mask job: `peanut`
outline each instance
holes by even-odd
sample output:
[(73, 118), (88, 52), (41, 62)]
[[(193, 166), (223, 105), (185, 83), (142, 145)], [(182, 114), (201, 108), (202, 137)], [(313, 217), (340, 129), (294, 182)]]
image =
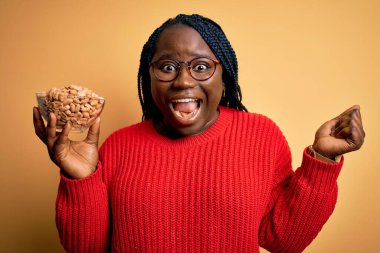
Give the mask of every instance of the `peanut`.
[(53, 88), (48, 91), (44, 99), (47, 110), (47, 116), (51, 111), (57, 116), (57, 128), (60, 129), (68, 122), (72, 123), (72, 128), (82, 130), (87, 127), (86, 125), (98, 116), (102, 109), (105, 99), (88, 89), (77, 85), (71, 85), (60, 89), (58, 88)]

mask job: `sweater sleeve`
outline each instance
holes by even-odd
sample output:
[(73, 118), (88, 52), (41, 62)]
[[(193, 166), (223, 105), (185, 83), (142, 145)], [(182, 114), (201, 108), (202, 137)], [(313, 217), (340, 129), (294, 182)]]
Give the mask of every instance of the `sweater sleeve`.
[(291, 167), (291, 157), (288, 145), (284, 138), (277, 152), (275, 170), (273, 178), (272, 188), (266, 211), (262, 219), (260, 226), (259, 240), (260, 245), (271, 252), (290, 252), (294, 253), (301, 252), (306, 248), (317, 235), (334, 210), (337, 198), (337, 179), (343, 163), (343, 159), (338, 163), (328, 163), (320, 161), (307, 154), (306, 149), (304, 150), (302, 164), (294, 173)]
[(61, 180), (59, 186), (56, 204), (56, 223), (60, 238), (61, 243), (67, 252), (106, 252), (109, 238), (109, 229), (110, 225), (107, 190), (102, 180), (102, 166), (99, 161), (96, 171), (88, 177), (78, 180), (74, 180), (68, 179), (61, 175)]
[(58, 190), (58, 194), (56, 202), (56, 225), (58, 230), (61, 243), (67, 252), (106, 252), (110, 250), (111, 220), (109, 198), (109, 190), (110, 182), (113, 177), (114, 168), (118, 165), (119, 159), (117, 159), (119, 153), (115, 147), (119, 147), (120, 144), (114, 134), (106, 139), (99, 150), (99, 159), (96, 171), (88, 177), (78, 180), (67, 179), (62, 173)]

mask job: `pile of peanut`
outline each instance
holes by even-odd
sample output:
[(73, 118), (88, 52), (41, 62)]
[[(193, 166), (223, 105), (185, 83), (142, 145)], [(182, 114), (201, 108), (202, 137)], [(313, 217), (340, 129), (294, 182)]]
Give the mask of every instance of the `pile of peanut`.
[(73, 128), (83, 130), (94, 119), (95, 119), (102, 110), (105, 99), (86, 88), (75, 85), (71, 85), (63, 88), (52, 88), (46, 93), (45, 102), (48, 116), (52, 112), (57, 116), (57, 128), (61, 128), (69, 122)]

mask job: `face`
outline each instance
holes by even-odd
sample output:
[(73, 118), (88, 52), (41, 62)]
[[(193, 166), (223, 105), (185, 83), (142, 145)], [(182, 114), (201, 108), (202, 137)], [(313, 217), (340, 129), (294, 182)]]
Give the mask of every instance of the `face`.
[[(216, 68), (214, 73), (209, 79), (202, 81), (195, 80), (190, 74), (186, 67), (186, 64), (181, 64), (181, 69), (176, 79), (169, 82), (165, 82), (158, 80), (153, 71), (153, 67), (150, 68), (151, 90), (152, 96), (155, 103), (163, 115), (163, 119), (158, 130), (167, 133), (174, 130), (177, 135), (182, 136), (189, 136), (196, 135), (206, 130), (218, 118), (218, 106), (223, 92), (222, 71), (221, 64), (216, 64)], [(215, 56), (209, 47), (197, 31), (190, 27), (183, 25), (175, 25), (164, 30), (161, 34), (157, 43), (155, 53), (153, 57), (152, 62), (160, 60), (174, 60), (178, 62), (188, 62), (198, 57), (205, 57), (217, 60)], [(170, 66), (164, 68), (171, 70)], [(201, 65), (196, 67), (202, 68)]]

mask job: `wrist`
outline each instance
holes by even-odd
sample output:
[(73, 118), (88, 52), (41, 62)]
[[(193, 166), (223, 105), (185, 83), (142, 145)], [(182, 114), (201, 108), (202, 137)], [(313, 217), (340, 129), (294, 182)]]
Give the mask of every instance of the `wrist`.
[(309, 152), (308, 153), (313, 157), (318, 160), (331, 163), (339, 162), (341, 158), (341, 155), (332, 157), (321, 153), (321, 152), (315, 150), (315, 149), (312, 144), (308, 149)]

